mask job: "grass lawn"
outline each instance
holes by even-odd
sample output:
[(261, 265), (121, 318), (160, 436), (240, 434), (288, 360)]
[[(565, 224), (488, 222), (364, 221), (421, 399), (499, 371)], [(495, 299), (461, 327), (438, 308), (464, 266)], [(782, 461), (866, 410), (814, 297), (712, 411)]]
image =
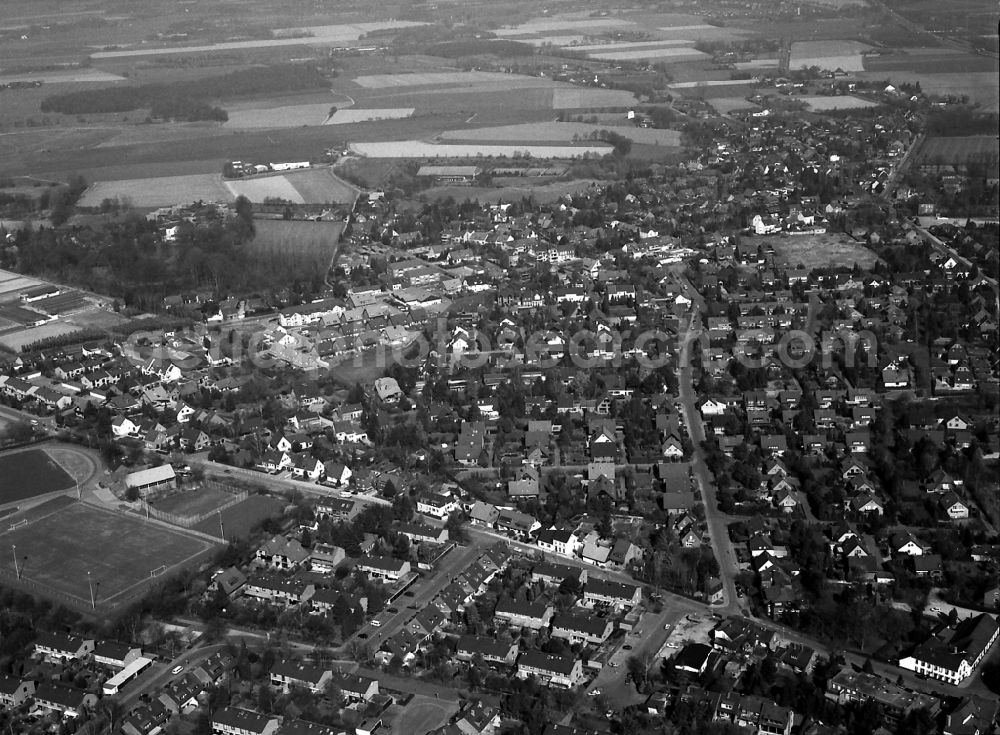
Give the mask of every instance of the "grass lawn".
[[(95, 588), (95, 595), (99, 603), (150, 581), (150, 572), (165, 566), (168, 570), (191, 560), (213, 547), (211, 543), (134, 517), (78, 503), (74, 503), (50, 515), (2, 534), (4, 546), (16, 545), (20, 571), (24, 579), (41, 585), (46, 589), (89, 601), (88, 571)], [(13, 556), (0, 557), (0, 566), (13, 573)]]
[(878, 258), (873, 251), (846, 236), (834, 233), (815, 234), (771, 237), (761, 240), (773, 244), (776, 255), (775, 259), (778, 264), (794, 269), (801, 263), (806, 269), (843, 266), (852, 267), (856, 263), (863, 268), (870, 268)]
[[(237, 537), (246, 537), (254, 526), (267, 518), (276, 516), (280, 514), (285, 504), (281, 499), (263, 495), (250, 495), (246, 500), (222, 511), (222, 520), (227, 541)], [(219, 517), (213, 516), (196, 525), (193, 529), (212, 536), (220, 537)]]
[(68, 489), (75, 485), (74, 479), (42, 449), (30, 449), (0, 456), (0, 477), (4, 478), (0, 485), (0, 505), (22, 500), (55, 491)]

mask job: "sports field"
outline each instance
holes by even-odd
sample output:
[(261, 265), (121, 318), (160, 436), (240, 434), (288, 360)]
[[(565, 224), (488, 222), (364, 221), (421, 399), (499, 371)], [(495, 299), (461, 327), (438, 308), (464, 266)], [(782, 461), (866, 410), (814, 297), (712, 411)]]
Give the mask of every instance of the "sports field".
[(11, 503), (57, 491), (65, 490), (75, 486), (75, 481), (65, 470), (42, 449), (25, 449), (0, 456), (0, 500), (0, 504)]
[[(73, 503), (47, 516), (0, 534), (0, 542), (6, 547), (15, 546), (19, 572), (28, 585), (37, 585), (40, 592), (48, 592), (58, 599), (61, 594), (86, 603), (90, 601), (89, 575), (98, 605), (140, 588), (156, 578), (150, 574), (158, 569), (158, 578), (213, 548), (213, 543), (130, 516), (81, 503)], [(14, 571), (14, 555), (0, 555), (0, 566), (9, 577)]]

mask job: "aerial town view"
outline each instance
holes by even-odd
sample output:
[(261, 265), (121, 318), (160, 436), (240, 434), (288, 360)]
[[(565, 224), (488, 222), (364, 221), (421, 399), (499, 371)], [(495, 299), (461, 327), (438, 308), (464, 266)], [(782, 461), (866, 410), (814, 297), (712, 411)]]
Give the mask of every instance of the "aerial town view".
[(1000, 727), (1000, 7), (992, 0), (394, 0), (1, 0), (0, 5), (0, 733), (73, 735), (997, 735)]

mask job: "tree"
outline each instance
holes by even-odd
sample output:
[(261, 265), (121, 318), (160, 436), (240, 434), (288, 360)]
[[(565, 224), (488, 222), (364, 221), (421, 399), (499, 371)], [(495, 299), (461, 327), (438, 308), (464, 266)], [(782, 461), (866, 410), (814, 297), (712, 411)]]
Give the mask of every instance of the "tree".
[(644, 660), (635, 655), (630, 655), (626, 662), (628, 676), (634, 683), (638, 692), (642, 693), (646, 686), (648, 677), (646, 665)]

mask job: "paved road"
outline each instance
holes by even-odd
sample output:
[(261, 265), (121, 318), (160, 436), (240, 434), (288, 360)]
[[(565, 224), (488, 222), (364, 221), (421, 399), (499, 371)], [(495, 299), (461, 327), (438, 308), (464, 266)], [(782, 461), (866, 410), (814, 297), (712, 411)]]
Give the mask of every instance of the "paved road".
[(724, 586), (724, 602), (719, 611), (728, 614), (740, 614), (748, 608), (746, 600), (737, 596), (734, 579), (740, 571), (736, 555), (728, 535), (727, 518), (719, 509), (714, 481), (705, 461), (705, 454), (702, 444), (706, 438), (701, 416), (696, 404), (697, 396), (693, 383), (694, 373), (691, 363), (690, 347), (700, 336), (700, 315), (692, 312), (678, 362), (678, 381), (681, 406), (688, 433), (694, 448), (691, 467), (703, 499), (706, 521), (713, 550), (719, 565), (721, 578)]
[[(388, 606), (397, 609), (397, 613), (382, 612), (374, 617), (382, 624), (374, 627), (370, 621), (362, 626), (349, 638), (345, 641), (345, 647), (353, 642), (367, 641), (376, 650), (381, 642), (392, 637), (421, 610), (427, 606), (451, 581), (465, 570), (482, 553), (478, 546), (456, 546), (439, 563), (432, 577), (419, 580), (409, 589), (415, 593), (413, 597), (400, 596), (395, 602)], [(367, 639), (358, 638), (363, 634)]]
[[(966, 258), (962, 256), (947, 243), (931, 233), (927, 229), (915, 225), (915, 229), (935, 248), (944, 255), (948, 255), (970, 270), (974, 264)], [(998, 283), (997, 279), (990, 277), (980, 269), (980, 276), (985, 281), (994, 289), (998, 289)]]
[[(613, 709), (618, 709), (644, 701), (646, 695), (639, 694), (634, 683), (628, 679), (627, 659), (634, 655), (645, 663), (647, 670), (657, 668), (660, 663), (657, 656), (671, 633), (666, 626), (674, 626), (682, 617), (693, 612), (703, 612), (704, 605), (681, 597), (664, 602), (663, 612), (656, 614), (648, 612), (641, 617), (640, 622), (633, 631), (620, 641), (617, 650), (609, 657), (608, 662), (588, 688), (590, 692), (598, 689)], [(631, 646), (627, 651), (623, 646)]]
[[(256, 482), (278, 488), (296, 490), (305, 494), (326, 498), (343, 496), (341, 490), (316, 484), (313, 482), (275, 476), (254, 470), (235, 467), (207, 459), (206, 453), (198, 453), (187, 456), (190, 464), (202, 467), (206, 471), (223, 478), (227, 476)], [(372, 495), (351, 493), (350, 498), (365, 504), (392, 505), (389, 500)]]
[[(137, 704), (141, 695), (147, 692), (157, 692), (166, 686), (171, 680), (183, 676), (185, 671), (195, 668), (213, 654), (228, 647), (226, 643), (221, 643), (200, 647), (183, 652), (168, 663), (154, 662), (150, 668), (131, 683), (118, 695), (118, 700), (122, 707), (126, 711)], [(176, 666), (182, 666), (185, 670), (175, 675), (171, 673)]]

